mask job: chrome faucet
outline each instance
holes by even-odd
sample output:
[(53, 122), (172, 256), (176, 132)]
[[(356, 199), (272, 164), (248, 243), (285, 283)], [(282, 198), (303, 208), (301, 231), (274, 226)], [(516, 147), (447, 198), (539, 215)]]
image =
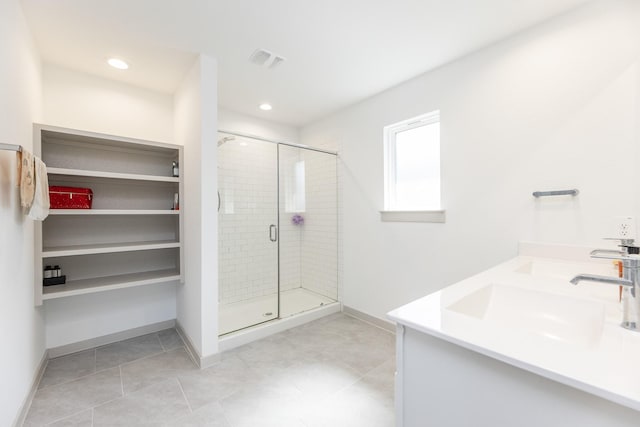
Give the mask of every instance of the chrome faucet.
[(622, 251), (597, 249), (590, 253), (592, 258), (598, 258), (620, 260), (623, 266), (623, 278), (586, 274), (581, 274), (576, 276), (569, 281), (576, 286), (581, 281), (592, 281), (615, 285), (624, 286), (623, 299), (623, 320), (621, 326), (632, 331), (640, 332), (640, 255), (638, 255), (638, 247), (633, 246), (633, 240), (625, 239), (620, 246), (623, 250)]

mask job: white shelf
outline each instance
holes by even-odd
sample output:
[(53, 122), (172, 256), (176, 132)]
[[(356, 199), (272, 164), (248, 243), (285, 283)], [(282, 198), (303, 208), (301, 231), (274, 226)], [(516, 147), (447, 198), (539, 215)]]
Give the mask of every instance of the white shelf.
[(147, 154), (171, 158), (175, 157), (176, 147), (174, 144), (110, 135), (103, 134), (87, 131), (40, 124), (36, 124), (35, 126), (49, 144), (66, 145), (83, 148), (90, 147), (94, 149), (107, 150), (115, 150), (125, 152), (141, 152)]
[(157, 242), (138, 242), (89, 245), (78, 245), (72, 246), (43, 248), (42, 257), (45, 258), (70, 256), (113, 253), (161, 249), (178, 248), (182, 245), (178, 242), (172, 241), (159, 241)]
[(84, 177), (104, 178), (113, 179), (148, 181), (159, 182), (180, 183), (180, 177), (155, 176), (151, 175), (120, 173), (107, 172), (91, 170), (87, 170), (71, 169), (51, 167), (47, 169), (48, 174)]
[[(172, 161), (181, 164), (183, 157), (183, 147), (172, 144), (161, 143), (42, 125), (34, 125), (34, 153), (48, 164), (49, 184), (92, 188), (94, 194), (93, 209), (51, 209), (48, 219), (35, 225), (35, 250), (34, 299), (35, 305), (41, 305), (43, 300), (73, 296), (159, 283), (184, 280), (183, 231), (182, 211), (169, 209), (177, 192), (181, 201), (184, 188), (184, 178), (171, 176)], [(60, 264), (69, 281), (65, 285), (43, 286), (44, 263)]]
[(127, 274), (81, 280), (69, 281), (63, 285), (55, 285), (43, 287), (43, 292), (42, 299), (46, 300), (66, 297), (107, 291), (161, 283), (180, 280), (181, 277), (178, 271), (174, 269), (169, 270), (151, 271), (147, 272)]
[(112, 209), (51, 209), (48, 215), (180, 215), (180, 210), (134, 210)]

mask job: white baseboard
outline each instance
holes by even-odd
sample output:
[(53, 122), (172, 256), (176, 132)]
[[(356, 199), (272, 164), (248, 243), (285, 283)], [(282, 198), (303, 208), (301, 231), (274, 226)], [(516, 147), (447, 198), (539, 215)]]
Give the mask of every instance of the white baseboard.
[(42, 377), (45, 371), (49, 358), (48, 350), (45, 350), (34, 376), (29, 393), (25, 398), (22, 405), (20, 410), (13, 424), (14, 427), (22, 426), (24, 422), (31, 405), (33, 399), (40, 383)]
[(220, 353), (218, 353), (202, 357), (199, 352), (192, 342), (189, 336), (184, 330), (178, 321), (176, 320), (175, 328), (185, 344), (186, 349), (192, 360), (200, 369), (205, 369), (217, 363), (221, 360)]
[(221, 355), (220, 353), (216, 353), (208, 356), (200, 357), (200, 361), (199, 365), (200, 369), (205, 369), (214, 365), (220, 362), (221, 360)]
[(343, 306), (343, 313), (350, 316), (366, 322), (371, 324), (379, 328), (383, 329), (392, 333), (395, 333), (396, 329), (395, 323), (370, 315), (355, 309), (347, 306)]
[(148, 334), (175, 327), (176, 323), (175, 319), (172, 319), (119, 332), (74, 343), (48, 349), (49, 358), (54, 358), (101, 346), (128, 339)]

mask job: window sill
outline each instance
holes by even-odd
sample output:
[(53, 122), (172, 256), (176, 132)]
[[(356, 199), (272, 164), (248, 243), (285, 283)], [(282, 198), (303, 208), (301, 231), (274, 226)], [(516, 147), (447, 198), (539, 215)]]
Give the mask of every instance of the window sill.
[(446, 217), (446, 210), (426, 210), (424, 211), (380, 211), (381, 217), (381, 221), (386, 222), (413, 222), (436, 223), (445, 223)]

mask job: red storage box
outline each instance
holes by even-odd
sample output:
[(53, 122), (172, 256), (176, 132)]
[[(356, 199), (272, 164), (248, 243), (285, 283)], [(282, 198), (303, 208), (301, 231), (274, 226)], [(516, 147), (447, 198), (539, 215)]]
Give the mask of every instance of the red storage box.
[(83, 188), (59, 186), (50, 186), (49, 188), (50, 208), (55, 209), (91, 209), (92, 205), (93, 193), (91, 189), (87, 188)]

